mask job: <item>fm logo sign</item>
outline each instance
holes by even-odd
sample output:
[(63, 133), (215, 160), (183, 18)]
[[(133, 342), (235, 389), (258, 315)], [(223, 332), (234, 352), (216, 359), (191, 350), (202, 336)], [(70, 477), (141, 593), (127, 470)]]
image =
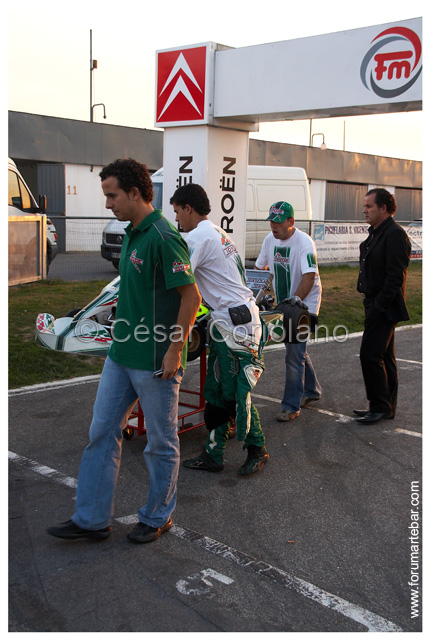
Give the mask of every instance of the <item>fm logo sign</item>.
[(382, 32), (375, 37), (369, 50), (364, 57), (361, 65), (360, 76), (364, 86), (382, 98), (394, 98), (406, 92), (416, 82), (422, 71), (422, 65), (421, 56), (422, 48), (419, 36), (413, 30), (403, 27), (393, 27)]
[(156, 123), (162, 125), (172, 122), (204, 121), (205, 117), (206, 49), (206, 46), (158, 53)]

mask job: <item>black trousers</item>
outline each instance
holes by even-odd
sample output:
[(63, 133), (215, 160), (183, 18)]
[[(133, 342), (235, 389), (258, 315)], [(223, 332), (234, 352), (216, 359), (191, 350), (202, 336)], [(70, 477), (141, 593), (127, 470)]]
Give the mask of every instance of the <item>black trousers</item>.
[(370, 412), (385, 413), (390, 412), (395, 415), (397, 403), (398, 383), (398, 376), (395, 352), (394, 336), (396, 323), (385, 320), (384, 315), (375, 309), (373, 300), (364, 298), (365, 314), (364, 330), (360, 352), (360, 359)]

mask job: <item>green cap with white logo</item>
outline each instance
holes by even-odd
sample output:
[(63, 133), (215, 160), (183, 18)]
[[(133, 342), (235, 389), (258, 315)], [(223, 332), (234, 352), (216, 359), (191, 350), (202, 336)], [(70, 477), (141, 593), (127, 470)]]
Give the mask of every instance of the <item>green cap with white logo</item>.
[(271, 221), (279, 223), (283, 222), (289, 218), (294, 218), (294, 210), (292, 206), (288, 202), (282, 201), (278, 201), (271, 206), (269, 211), (269, 215), (266, 221)]

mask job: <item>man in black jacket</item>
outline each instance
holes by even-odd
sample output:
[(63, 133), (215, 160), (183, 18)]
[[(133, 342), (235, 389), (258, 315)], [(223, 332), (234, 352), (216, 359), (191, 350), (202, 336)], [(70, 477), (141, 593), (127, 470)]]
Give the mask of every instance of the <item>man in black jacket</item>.
[(405, 300), (406, 276), (410, 258), (411, 246), (407, 234), (393, 219), (397, 206), (394, 196), (384, 188), (374, 188), (367, 193), (364, 200), (364, 216), (369, 226), (369, 236), (360, 246), (360, 269), (357, 287), (358, 291), (364, 295), (365, 321), (360, 356), (362, 370), (369, 406), (369, 410), (354, 410), (358, 423), (371, 424), (386, 419), (394, 418), (396, 410), (398, 385), (398, 379), (394, 340), (396, 322), (409, 319)]

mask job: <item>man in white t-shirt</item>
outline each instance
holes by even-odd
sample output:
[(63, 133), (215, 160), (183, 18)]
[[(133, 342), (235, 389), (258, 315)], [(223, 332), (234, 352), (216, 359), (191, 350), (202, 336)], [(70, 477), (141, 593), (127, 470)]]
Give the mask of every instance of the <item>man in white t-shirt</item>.
[(259, 471), (269, 460), (258, 412), (251, 400), (250, 392), (257, 382), (264, 369), (262, 350), (264, 345), (260, 315), (252, 292), (246, 285), (245, 271), (240, 257), (234, 244), (225, 232), (208, 219), (211, 208), (206, 192), (200, 185), (189, 183), (177, 189), (170, 200), (181, 228), (186, 234), (185, 239), (189, 248), (191, 264), (199, 290), (206, 304), (211, 309), (210, 344), (207, 373), (204, 389), (205, 405), (204, 419), (209, 432), (203, 452), (196, 458), (184, 462), (185, 468), (218, 472), (224, 468), (223, 455), (229, 435), (231, 417), (236, 420), (237, 439), (244, 442), (243, 448), (247, 450), (247, 458), (237, 473), (242, 476), (248, 476)]
[[(293, 304), (306, 305), (316, 325), (321, 299), (321, 284), (318, 271), (315, 244), (309, 236), (294, 226), (294, 209), (288, 202), (280, 201), (271, 206), (266, 220), (270, 222), (271, 232), (264, 240), (254, 268), (261, 269), (268, 268), (273, 275), (273, 284), (278, 304), (287, 299)], [(279, 421), (289, 421), (299, 416), (300, 408), (321, 397), (321, 387), (316, 376), (311, 360), (307, 351), (307, 341), (302, 341), (297, 343), (286, 343), (286, 378), (281, 410), (275, 418)]]

